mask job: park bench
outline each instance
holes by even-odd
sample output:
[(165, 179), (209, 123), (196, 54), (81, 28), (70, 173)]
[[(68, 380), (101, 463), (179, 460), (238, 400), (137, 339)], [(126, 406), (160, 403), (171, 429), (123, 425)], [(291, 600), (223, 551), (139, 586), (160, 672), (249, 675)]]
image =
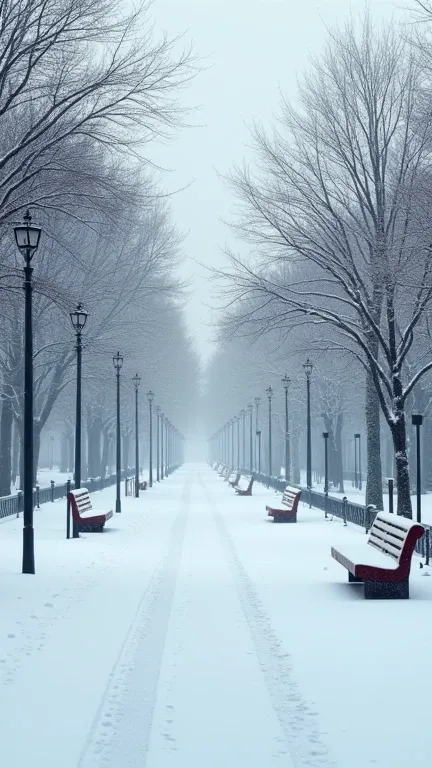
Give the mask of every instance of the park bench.
[(246, 475), (240, 475), (239, 479), (235, 485), (234, 484), (234, 489), (237, 494), (241, 496), (252, 496), (252, 488), (254, 481), (254, 477)]
[(224, 478), (227, 471), (229, 471), (228, 468), (223, 465), (221, 465), (219, 470), (218, 473), (220, 477)]
[(273, 517), (274, 522), (288, 522), (297, 523), (297, 511), (298, 505), (301, 495), (301, 490), (291, 487), (287, 485), (282, 496), (281, 507), (283, 508), (278, 508), (267, 505), (266, 509), (268, 516)]
[(364, 582), (364, 598), (369, 599), (380, 599), (409, 598), (409, 577), (412, 557), (417, 540), (424, 534), (423, 526), (407, 518), (379, 511), (369, 532), (368, 541), (358, 545), (349, 544), (331, 548), (331, 556), (347, 569), (349, 582)]
[(231, 487), (235, 487), (236, 486), (241, 476), (239, 472), (234, 471), (232, 472), (231, 472), (228, 478), (228, 482)]
[(95, 510), (92, 506), (89, 491), (85, 488), (81, 488), (70, 491), (68, 498), (71, 506), (74, 521), (79, 531), (86, 532), (102, 532), (106, 522), (114, 515), (112, 511), (107, 512), (99, 510)]

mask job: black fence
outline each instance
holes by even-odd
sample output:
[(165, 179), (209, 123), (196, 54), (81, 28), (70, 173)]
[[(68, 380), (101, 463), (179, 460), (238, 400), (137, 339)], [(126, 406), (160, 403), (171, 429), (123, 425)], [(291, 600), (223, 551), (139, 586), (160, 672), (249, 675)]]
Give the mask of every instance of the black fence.
[[(322, 510), (326, 517), (337, 517), (342, 519), (345, 525), (350, 523), (363, 528), (367, 534), (378, 511), (373, 505), (365, 506), (349, 501), (346, 497), (342, 499), (294, 484), (290, 485), (302, 490), (302, 501), (315, 508)], [(416, 552), (426, 559), (426, 565), (429, 565), (430, 555), (430, 545), (432, 541), (432, 526), (422, 523), (425, 529), (425, 534), (416, 544)], [(253, 472), (256, 481), (266, 486), (282, 493), (287, 485), (285, 479), (270, 477), (262, 473)], [(239, 470), (245, 474), (250, 474), (249, 470)]]
[[(36, 486), (33, 493), (33, 503), (35, 508), (39, 508), (41, 504), (52, 502), (67, 497), (68, 483), (56, 485), (52, 480), (50, 486), (43, 488)], [(4, 497), (0, 497), (0, 519), (5, 517), (14, 516), (18, 518), (23, 509), (23, 492), (18, 490), (17, 494)], [(116, 474), (112, 474), (102, 478), (90, 478), (82, 482), (81, 485), (87, 488), (90, 493), (102, 490), (116, 484)], [(129, 469), (121, 472), (121, 478), (123, 479), (132, 473), (133, 470)], [(74, 489), (74, 483), (70, 482), (70, 488)]]

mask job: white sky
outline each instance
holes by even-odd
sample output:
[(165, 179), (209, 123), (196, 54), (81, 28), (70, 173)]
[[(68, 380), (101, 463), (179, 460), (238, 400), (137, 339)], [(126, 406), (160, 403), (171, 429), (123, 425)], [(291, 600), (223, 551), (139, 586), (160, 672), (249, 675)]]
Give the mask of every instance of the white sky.
[[(153, 148), (152, 157), (171, 172), (164, 178), (168, 190), (188, 188), (172, 198), (172, 211), (178, 226), (187, 236), (184, 245), (186, 260), (183, 270), (184, 275), (193, 278), (193, 291), (187, 307), (188, 326), (204, 359), (211, 351), (214, 332), (211, 326), (215, 316), (210, 307), (215, 304), (208, 278), (196, 261), (210, 265), (223, 263), (221, 249), (230, 238), (230, 232), (220, 219), (229, 219), (232, 199), (216, 172), (226, 173), (233, 164), (251, 156), (248, 146), (248, 125), (254, 117), (268, 123), (278, 108), (280, 91), (295, 98), (297, 78), (307, 66), (309, 54), (319, 52), (326, 37), (326, 27), (344, 19), (352, 11), (355, 15), (363, 12), (365, 0), (154, 0), (152, 11), (157, 27), (166, 30), (170, 36), (186, 33), (186, 40), (193, 41), (196, 53), (205, 60), (206, 70), (201, 72), (181, 95), (186, 103), (201, 108), (188, 118), (194, 126), (183, 130), (174, 142)], [(411, 0), (370, 0), (369, 7), (374, 18), (403, 18)]]

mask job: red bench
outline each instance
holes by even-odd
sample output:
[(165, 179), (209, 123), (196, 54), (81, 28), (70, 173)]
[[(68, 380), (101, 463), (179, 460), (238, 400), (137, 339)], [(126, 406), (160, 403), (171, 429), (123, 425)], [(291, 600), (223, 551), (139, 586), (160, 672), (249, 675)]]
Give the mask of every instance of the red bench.
[(301, 490), (291, 487), (287, 485), (283, 494), (281, 503), (283, 508), (275, 508), (268, 505), (266, 506), (266, 510), (269, 516), (273, 517), (274, 522), (286, 522), (297, 523), (297, 511), (298, 505), (301, 495)]
[(241, 496), (252, 496), (252, 488), (254, 481), (254, 477), (246, 475), (240, 475), (238, 482), (234, 485), (234, 489), (237, 494)]
[(79, 531), (86, 532), (102, 532), (106, 522), (114, 515), (112, 510), (107, 512), (93, 509), (87, 488), (80, 488), (70, 492), (68, 498), (71, 508), (74, 521)]
[(380, 599), (409, 598), (409, 577), (412, 557), (417, 540), (424, 534), (423, 526), (407, 518), (379, 511), (371, 528), (367, 542), (356, 545), (348, 544), (339, 548), (332, 546), (331, 551), (331, 556), (347, 569), (349, 582), (364, 582), (364, 598), (369, 599)]

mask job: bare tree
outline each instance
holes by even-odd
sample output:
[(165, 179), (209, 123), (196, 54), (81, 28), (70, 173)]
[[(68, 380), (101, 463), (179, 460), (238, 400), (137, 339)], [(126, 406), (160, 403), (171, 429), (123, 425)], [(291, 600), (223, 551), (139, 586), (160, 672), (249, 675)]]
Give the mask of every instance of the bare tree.
[(253, 265), (231, 253), (231, 272), (223, 276), (231, 284), (231, 300), (241, 302), (252, 296), (256, 302), (252, 320), (258, 327), (292, 327), (306, 321), (319, 329), (323, 339), (328, 325), (337, 330), (338, 340), (332, 340), (333, 349), (348, 349), (366, 370), (366, 419), (368, 427), (368, 502), (381, 495), (381, 472), (379, 462), (379, 404), (391, 431), (396, 459), (399, 514), (412, 516), (406, 443), (405, 402), (418, 381), (432, 366), (430, 360), (419, 360), (408, 377), (406, 363), (416, 333), (420, 333), (432, 298), (431, 262), (427, 236), (431, 187), (428, 176), (431, 129), (431, 110), (419, 117), (418, 106), (424, 99), (422, 69), (409, 44), (390, 26), (376, 32), (367, 15), (358, 34), (352, 23), (332, 35), (323, 57), (314, 62), (300, 89), (300, 109), (284, 104), (281, 127), (270, 136), (258, 128), (254, 129), (260, 174), (254, 175), (247, 169), (237, 170), (232, 182), (241, 204), (237, 233), (259, 248), (260, 258)]
[(80, 160), (99, 147), (104, 153), (104, 163), (99, 165), (98, 173), (87, 177), (89, 188), (87, 199), (92, 207), (103, 192), (115, 163), (115, 156), (139, 160), (136, 149), (157, 135), (171, 131), (181, 119), (181, 110), (172, 91), (192, 75), (193, 64), (189, 49), (174, 56), (174, 42), (164, 38), (156, 39), (147, 14), (149, 3), (145, 0), (135, 10), (113, 0), (3, 0), (0, 4), (0, 130), (2, 137), (0, 156), (0, 223), (15, 216), (25, 206), (52, 208), (71, 211), (76, 203), (74, 178), (82, 189), (83, 169)]

